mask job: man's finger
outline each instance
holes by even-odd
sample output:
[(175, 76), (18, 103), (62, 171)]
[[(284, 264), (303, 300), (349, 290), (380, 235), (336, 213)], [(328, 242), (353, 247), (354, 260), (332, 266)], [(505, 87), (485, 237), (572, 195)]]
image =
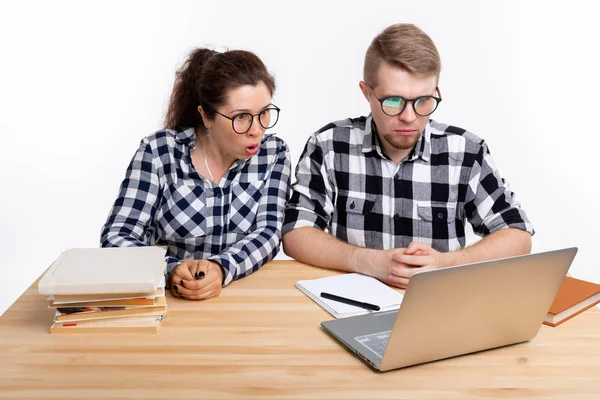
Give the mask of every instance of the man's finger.
[(433, 260), (428, 256), (424, 256), (400, 254), (395, 254), (393, 257), (395, 261), (412, 266), (420, 266), (418, 267), (425, 266), (431, 264)]
[(429, 251), (431, 247), (425, 244), (417, 242), (411, 242), (408, 247), (404, 250), (404, 254), (411, 255), (429, 255)]
[(409, 279), (391, 274), (388, 277), (388, 281), (391, 285), (404, 289), (408, 286)]
[(400, 278), (408, 279), (418, 270), (414, 268), (409, 266), (393, 266), (387, 269), (390, 275)]

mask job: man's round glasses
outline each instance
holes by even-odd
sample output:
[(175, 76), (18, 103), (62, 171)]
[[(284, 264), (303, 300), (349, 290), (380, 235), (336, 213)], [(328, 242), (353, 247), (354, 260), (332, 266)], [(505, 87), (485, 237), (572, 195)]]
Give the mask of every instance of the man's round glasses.
[[(441, 97), (429, 96), (421, 96), (410, 100), (400, 96), (388, 96), (377, 99), (381, 106), (383, 113), (389, 116), (398, 116), (405, 110), (408, 103), (412, 103), (412, 106), (415, 113), (420, 116), (429, 116), (435, 111), (442, 100), (440, 90), (436, 88), (437, 93)], [(374, 94), (376, 92), (371, 88)]]
[(232, 129), (238, 134), (246, 134), (251, 128), (255, 117), (257, 117), (262, 128), (267, 129), (272, 128), (278, 121), (280, 109), (272, 104), (271, 106), (257, 114), (243, 113), (238, 114), (232, 117), (229, 117), (215, 110), (216, 113), (232, 121)]

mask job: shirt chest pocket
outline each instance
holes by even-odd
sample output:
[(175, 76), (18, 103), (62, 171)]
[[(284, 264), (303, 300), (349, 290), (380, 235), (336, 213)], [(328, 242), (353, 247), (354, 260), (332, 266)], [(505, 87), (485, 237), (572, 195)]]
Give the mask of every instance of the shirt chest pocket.
[(262, 180), (257, 182), (237, 182), (232, 184), (231, 191), (231, 197), (229, 215), (229, 223), (228, 227), (230, 232), (245, 233), (249, 233), (255, 227), (260, 200), (263, 194), (263, 188), (265, 183)]
[(442, 202), (432, 202), (429, 204), (423, 205), (417, 204), (417, 213), (418, 217), (417, 224), (417, 235), (424, 243), (432, 243), (432, 247), (438, 250), (447, 250), (449, 239), (454, 239), (456, 235), (455, 229), (456, 211), (456, 205)]
[(373, 238), (374, 234), (370, 226), (370, 220), (375, 201), (370, 199), (364, 199), (340, 195), (337, 204), (337, 210), (338, 214), (337, 223), (337, 232), (332, 232), (338, 237), (353, 245), (364, 247), (373, 247)]
[(166, 237), (171, 238), (189, 239), (203, 237), (207, 235), (206, 202), (204, 188), (200, 186), (190, 186), (180, 183), (166, 184), (163, 191), (157, 220)]

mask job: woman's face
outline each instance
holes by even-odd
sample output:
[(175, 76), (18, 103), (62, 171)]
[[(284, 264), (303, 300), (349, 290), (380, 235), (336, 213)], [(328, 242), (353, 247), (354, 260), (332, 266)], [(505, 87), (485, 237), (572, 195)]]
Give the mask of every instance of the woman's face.
[(259, 122), (260, 117), (264, 126), (269, 126), (269, 112), (264, 110), (271, 108), (271, 93), (265, 84), (261, 82), (255, 86), (246, 85), (230, 90), (227, 94), (225, 103), (218, 107), (209, 127), (210, 135), (209, 140), (214, 140), (227, 152), (237, 159), (248, 159), (258, 152), (259, 146), (266, 129)]

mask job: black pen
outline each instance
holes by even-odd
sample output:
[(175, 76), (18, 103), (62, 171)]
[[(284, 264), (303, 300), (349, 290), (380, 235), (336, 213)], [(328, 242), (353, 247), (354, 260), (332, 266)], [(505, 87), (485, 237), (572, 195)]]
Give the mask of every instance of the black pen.
[(321, 297), (339, 302), (374, 311), (379, 311), (380, 307), (379, 306), (364, 302), (362, 302), (339, 296), (330, 293), (322, 292)]

